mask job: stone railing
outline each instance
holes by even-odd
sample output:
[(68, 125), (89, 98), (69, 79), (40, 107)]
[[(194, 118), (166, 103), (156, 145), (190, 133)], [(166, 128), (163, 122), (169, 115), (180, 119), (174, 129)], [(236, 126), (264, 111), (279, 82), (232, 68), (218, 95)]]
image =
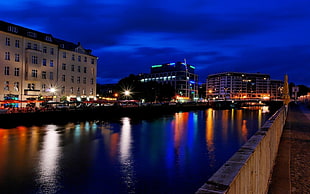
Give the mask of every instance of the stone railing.
[(227, 162), (195, 193), (200, 194), (206, 193), (227, 194), (252, 194), (250, 193), (260, 194), (267, 193), (269, 184), (269, 179), (271, 178), (272, 172), (277, 154), (280, 141), (287, 114), (287, 107), (283, 106), (271, 117), (264, 123), (263, 127), (250, 138)]

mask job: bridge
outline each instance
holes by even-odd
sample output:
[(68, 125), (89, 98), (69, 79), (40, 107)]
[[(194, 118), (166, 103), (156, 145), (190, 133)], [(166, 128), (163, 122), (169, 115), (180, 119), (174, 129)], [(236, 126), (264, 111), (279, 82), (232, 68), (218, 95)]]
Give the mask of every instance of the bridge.
[(290, 103), (288, 107), (284, 106), (277, 111), (263, 126), (259, 131), (255, 134), (203, 185), (197, 190), (196, 194), (215, 193), (229, 194), (268, 193), (310, 193), (310, 127), (310, 109), (304, 105), (300, 104)]

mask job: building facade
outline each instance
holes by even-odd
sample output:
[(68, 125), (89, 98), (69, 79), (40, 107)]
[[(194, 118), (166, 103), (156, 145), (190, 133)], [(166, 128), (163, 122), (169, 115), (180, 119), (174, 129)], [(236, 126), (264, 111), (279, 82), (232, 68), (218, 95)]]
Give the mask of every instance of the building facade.
[(258, 73), (253, 73), (231, 72), (222, 72), (224, 73), (213, 74), (208, 76), (206, 83), (206, 93), (207, 99), (212, 100), (247, 100), (251, 99), (264, 100), (269, 100), (272, 98), (281, 98), (280, 88), (283, 87), (283, 81), (270, 80), (270, 75), (266, 74)]
[(177, 99), (186, 101), (191, 100), (197, 100), (198, 96), (198, 76), (195, 72), (195, 67), (184, 62), (172, 62), (174, 63), (169, 63), (157, 65), (152, 65), (150, 74), (143, 74), (141, 77), (141, 82), (145, 82), (154, 81), (165, 84), (170, 84), (175, 90)]
[(91, 50), (85, 49), (79, 43), (77, 44), (55, 38), (51, 35), (26, 28), (2, 21), (0, 23), (0, 100), (8, 99), (25, 100), (30, 100), (39, 99), (48, 101), (73, 100), (85, 100), (95, 98), (96, 94), (97, 57), (91, 54)]

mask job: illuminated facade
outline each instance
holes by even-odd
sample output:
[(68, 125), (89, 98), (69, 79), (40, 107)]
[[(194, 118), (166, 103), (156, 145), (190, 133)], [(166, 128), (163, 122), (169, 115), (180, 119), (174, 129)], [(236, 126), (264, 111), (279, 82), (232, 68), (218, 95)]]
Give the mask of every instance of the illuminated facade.
[(280, 90), (283, 85), (283, 81), (271, 80), (269, 74), (253, 73), (229, 72), (222, 72), (224, 73), (213, 74), (208, 76), (206, 84), (206, 95), (208, 99), (227, 100), (257, 99), (262, 100), (268, 100), (271, 98), (281, 98), (281, 92)]
[(195, 67), (188, 64), (184, 62), (174, 62), (176, 63), (171, 63), (156, 65), (151, 66), (151, 74), (144, 74), (141, 78), (141, 82), (145, 82), (154, 81), (165, 84), (169, 84), (174, 87), (176, 94), (177, 99), (190, 100), (196, 100), (198, 97), (198, 76), (195, 72)]
[(9, 23), (0, 21), (0, 87), (0, 100), (6, 99), (12, 97), (19, 100), (42, 99), (55, 101), (66, 100), (79, 100), (96, 98), (96, 82), (97, 58), (91, 54), (91, 50), (85, 49), (79, 44), (81, 43), (76, 44), (55, 38), (50, 34), (46, 34)]

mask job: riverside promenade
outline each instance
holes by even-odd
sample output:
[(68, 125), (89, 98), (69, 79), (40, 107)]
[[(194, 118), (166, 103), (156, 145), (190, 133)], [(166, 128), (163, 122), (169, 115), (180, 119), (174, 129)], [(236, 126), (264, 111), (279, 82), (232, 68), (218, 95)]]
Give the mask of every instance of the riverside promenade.
[(269, 189), (269, 194), (306, 194), (310, 193), (310, 109), (303, 104), (290, 103), (288, 115), (281, 139), (275, 165), (273, 172)]

